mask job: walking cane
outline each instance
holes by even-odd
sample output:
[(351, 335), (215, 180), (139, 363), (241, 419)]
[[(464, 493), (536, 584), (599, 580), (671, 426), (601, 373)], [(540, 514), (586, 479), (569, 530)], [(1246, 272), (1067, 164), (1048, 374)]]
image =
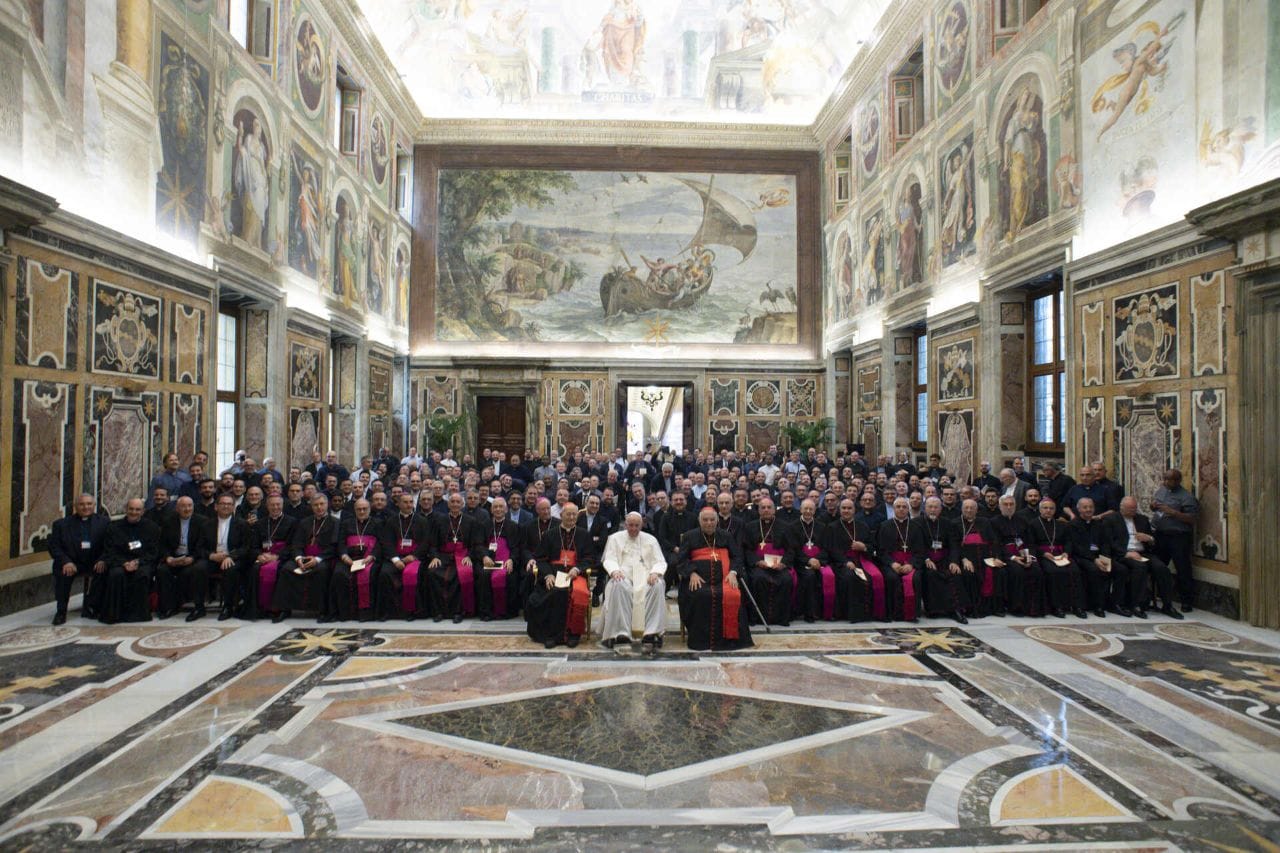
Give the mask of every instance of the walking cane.
[(739, 584), (739, 589), (745, 592), (747, 597), (760, 621), (764, 626), (767, 634), (771, 634), (771, 629), (756, 601), (751, 591), (748, 583), (744, 580), (740, 579)]

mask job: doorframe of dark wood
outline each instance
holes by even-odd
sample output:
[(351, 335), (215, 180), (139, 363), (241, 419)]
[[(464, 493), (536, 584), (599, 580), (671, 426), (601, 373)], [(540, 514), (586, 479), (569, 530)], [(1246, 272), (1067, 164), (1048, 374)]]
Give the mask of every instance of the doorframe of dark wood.
[(681, 388), (685, 391), (683, 437), (685, 448), (692, 452), (697, 445), (698, 430), (697, 415), (697, 384), (691, 379), (682, 380), (677, 378), (620, 379), (615, 386), (615, 447), (622, 447), (625, 453), (626, 419), (628, 390), (633, 387), (648, 387)]
[(462, 452), (471, 454), (474, 460), (479, 451), (478, 397), (517, 397), (525, 399), (525, 448), (536, 447), (536, 431), (532, 432), (541, 422), (539, 391), (539, 383), (535, 381), (514, 383), (479, 383), (466, 385), (464, 391), (464, 404), (472, 419), (472, 428), (465, 433)]

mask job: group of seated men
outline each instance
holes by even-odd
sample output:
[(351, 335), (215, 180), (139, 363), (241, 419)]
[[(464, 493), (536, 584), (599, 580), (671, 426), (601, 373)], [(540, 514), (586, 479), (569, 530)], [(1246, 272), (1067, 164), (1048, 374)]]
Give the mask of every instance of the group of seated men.
[(632, 608), (644, 617), (643, 643), (661, 646), (667, 591), (677, 596), (691, 648), (731, 649), (751, 644), (749, 624), (789, 625), (791, 620), (914, 621), (922, 615), (965, 621), (979, 615), (1145, 615), (1157, 597), (1163, 614), (1182, 619), (1173, 606), (1175, 564), (1183, 612), (1191, 610), (1190, 541), (1198, 508), (1176, 470), (1167, 471), (1145, 514), (1099, 464), (1083, 468), (1077, 481), (1046, 464), (1044, 486), (1016, 461), (994, 477), (985, 462), (972, 484), (955, 484), (935, 455), (926, 469), (882, 457), (872, 466), (855, 452), (830, 458), (819, 452), (756, 454), (591, 453), (541, 459), (537, 469), (489, 450), (477, 463), (447, 455), (365, 458), (353, 472), (330, 455), (286, 474), (242, 457), (216, 481), (202, 476), (207, 459), (198, 456), (184, 473), (172, 453), (152, 482), (150, 500), (129, 500), (122, 519), (109, 521), (84, 494), (50, 535), (58, 624), (64, 621), (74, 578), (91, 577), (83, 613), (108, 623), (170, 617), (189, 599), (188, 622), (204, 617), (213, 582), (221, 589), (219, 617), (288, 619), (295, 610), (314, 614), (319, 620), (525, 618), (531, 638), (547, 645), (578, 645), (593, 606), (603, 604), (605, 644), (631, 638)]

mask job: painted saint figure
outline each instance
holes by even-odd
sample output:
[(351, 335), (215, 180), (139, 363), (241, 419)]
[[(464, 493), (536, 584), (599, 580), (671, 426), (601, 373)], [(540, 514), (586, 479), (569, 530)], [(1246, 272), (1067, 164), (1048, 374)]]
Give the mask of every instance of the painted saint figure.
[(920, 203), (921, 188), (919, 183), (914, 181), (905, 187), (897, 205), (897, 228), (898, 232), (897, 263), (899, 288), (905, 288), (923, 282), (923, 243), (921, 239), (922, 221), (923, 214)]
[(942, 184), (944, 193), (942, 209), (941, 245), (945, 263), (955, 262), (966, 250), (966, 244), (972, 239), (975, 214), (971, 183), (971, 145), (967, 141), (954, 150), (946, 160)]
[(1043, 196), (1046, 158), (1038, 99), (1029, 85), (1018, 94), (1016, 103), (1008, 119), (1003, 139), (1001, 158), (1001, 169), (1006, 181), (1007, 201), (1005, 215), (1005, 241), (1015, 240), (1023, 227), (1040, 220), (1045, 214)]
[(595, 75), (590, 72), (600, 68), (606, 76), (609, 84), (616, 86), (637, 86), (645, 83), (642, 68), (647, 23), (634, 0), (614, 0), (612, 6), (602, 19), (598, 28), (589, 41), (585, 52), (598, 55), (598, 65), (592, 61), (595, 57), (584, 56), (584, 62), (588, 67), (588, 81), (592, 80)]
[(237, 132), (233, 170), (233, 189), (240, 213), (240, 220), (236, 235), (254, 248), (263, 249), (263, 237), (267, 224), (270, 193), (268, 166), (268, 145), (265, 132), (258, 117), (249, 114), (237, 122)]

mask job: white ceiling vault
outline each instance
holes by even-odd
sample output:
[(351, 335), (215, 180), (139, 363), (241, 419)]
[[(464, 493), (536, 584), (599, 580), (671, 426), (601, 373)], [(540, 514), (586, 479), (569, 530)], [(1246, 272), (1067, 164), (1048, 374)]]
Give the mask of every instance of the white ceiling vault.
[(811, 125), (888, 4), (886, 0), (410, 0), (356, 0), (425, 118), (471, 120), (568, 120)]

